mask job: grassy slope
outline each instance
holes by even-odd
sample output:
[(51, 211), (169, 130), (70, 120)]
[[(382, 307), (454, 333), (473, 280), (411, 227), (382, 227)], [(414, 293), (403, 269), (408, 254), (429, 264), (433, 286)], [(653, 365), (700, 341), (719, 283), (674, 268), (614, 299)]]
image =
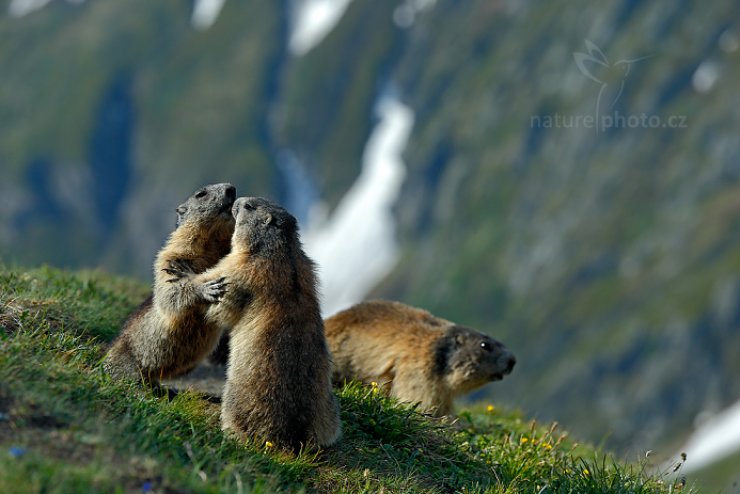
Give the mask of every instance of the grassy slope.
[(516, 414), (484, 409), (463, 412), (457, 424), (433, 421), (378, 394), (376, 390), (351, 384), (340, 391), (345, 436), (337, 447), (317, 454), (305, 453), (296, 457), (282, 456), (261, 445), (241, 444), (223, 437), (218, 426), (218, 407), (191, 393), (181, 393), (172, 402), (138, 386), (113, 382), (100, 370), (99, 361), (125, 315), (146, 292), (146, 287), (96, 272), (71, 273), (45, 268), (24, 271), (0, 268), (0, 492), (264, 492), (289, 491), (374, 492), (643, 492), (647, 493), (672, 492), (673, 485), (642, 473), (645, 467), (619, 464), (591, 449), (576, 445), (553, 428), (546, 429), (527, 422)]

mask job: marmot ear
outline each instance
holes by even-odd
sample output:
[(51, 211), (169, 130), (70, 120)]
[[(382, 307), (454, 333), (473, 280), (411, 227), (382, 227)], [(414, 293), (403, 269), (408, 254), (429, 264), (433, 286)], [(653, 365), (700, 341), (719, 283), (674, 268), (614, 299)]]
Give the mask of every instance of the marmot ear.
[(463, 346), (464, 342), (465, 342), (465, 338), (464, 334), (460, 333), (456, 333), (454, 337), (456, 346), (459, 347)]
[(273, 219), (273, 218), (272, 214), (268, 213), (265, 213), (262, 219), (264, 225), (268, 225), (272, 223)]

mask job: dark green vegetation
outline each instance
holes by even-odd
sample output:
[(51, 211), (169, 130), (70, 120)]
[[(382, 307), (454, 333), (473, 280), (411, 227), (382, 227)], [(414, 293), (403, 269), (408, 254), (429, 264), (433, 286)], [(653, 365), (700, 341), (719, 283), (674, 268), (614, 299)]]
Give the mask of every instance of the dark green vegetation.
[(345, 435), (337, 446), (323, 452), (289, 457), (273, 452), (269, 445), (242, 444), (222, 436), (218, 424), (218, 407), (189, 392), (180, 393), (171, 401), (137, 385), (112, 382), (98, 365), (108, 341), (114, 336), (124, 316), (144, 294), (143, 286), (96, 272), (74, 274), (47, 268), (25, 271), (0, 269), (0, 493), (133, 492), (377, 492), (598, 493), (668, 493), (674, 484), (645, 474), (644, 467), (626, 465), (573, 442), (553, 426), (547, 429), (526, 421), (519, 415), (485, 408), (463, 412), (456, 425), (433, 420), (381, 396), (375, 388), (349, 385), (339, 391)]
[[(215, 26), (202, 33), (189, 25), (191, 2), (132, 0), (125, 2), (58, 2), (19, 20), (0, 15), (0, 168), (0, 250), (3, 260), (105, 269), (148, 277), (153, 255), (174, 222), (173, 207), (203, 183), (230, 180), (245, 194), (268, 195), (292, 207), (284, 177), (276, 166), (287, 149), (307, 167), (321, 196), (333, 207), (358, 174), (362, 149), (374, 124), (373, 105), (380, 91), (392, 89), (413, 109), (417, 120), (404, 156), (409, 170), (395, 211), (402, 261), (374, 294), (421, 306), (443, 317), (489, 332), (515, 351), (520, 362), (511, 378), (488, 388), (510, 406), (535, 412), (544, 420), (557, 419), (580, 436), (635, 455), (680, 446), (700, 410), (719, 410), (740, 397), (740, 300), (740, 91), (740, 4), (735, 0), (652, 2), (636, 0), (466, 1), (439, 0), (408, 29), (398, 29), (391, 20), (397, 2), (354, 0), (339, 25), (316, 49), (297, 59), (285, 52), (289, 2), (228, 0)], [(610, 62), (650, 56), (632, 66), (612, 110), (624, 116), (677, 117), (683, 127), (554, 128), (532, 125), (532, 117), (592, 117), (601, 86), (579, 71), (573, 54), (587, 52), (586, 39), (596, 44)], [(707, 91), (698, 91), (692, 80), (701, 66), (718, 76)], [(619, 85), (620, 75), (605, 67), (590, 66), (598, 78)], [(616, 98), (612, 85), (604, 98)]]

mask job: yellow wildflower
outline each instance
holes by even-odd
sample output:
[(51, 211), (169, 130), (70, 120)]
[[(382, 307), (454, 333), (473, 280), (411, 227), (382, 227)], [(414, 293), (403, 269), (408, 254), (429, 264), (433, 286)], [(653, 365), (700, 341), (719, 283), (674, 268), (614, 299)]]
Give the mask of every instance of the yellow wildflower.
[(583, 475), (585, 476), (589, 476), (590, 474), (589, 470), (586, 467), (583, 471)]
[(529, 440), (528, 438), (523, 436), (520, 440), (520, 444), (524, 444), (528, 442)]
[(267, 448), (268, 449), (273, 447), (274, 446), (272, 442), (268, 441), (266, 441), (265, 444), (265, 448)]
[(488, 405), (487, 408), (487, 410), (489, 413), (494, 411), (495, 407), (492, 405)]

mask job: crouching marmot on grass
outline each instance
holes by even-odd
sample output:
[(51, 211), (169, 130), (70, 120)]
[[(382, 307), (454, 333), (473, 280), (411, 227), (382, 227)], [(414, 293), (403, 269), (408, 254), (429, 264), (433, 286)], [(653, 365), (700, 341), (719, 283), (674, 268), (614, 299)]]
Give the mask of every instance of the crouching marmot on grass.
[(436, 317), (426, 311), (396, 302), (372, 301), (358, 304), (325, 320), (326, 336), (334, 361), (333, 380), (337, 384), (356, 379), (365, 383), (376, 382), (387, 394), (404, 402), (419, 403), (421, 409), (440, 415), (450, 414), (455, 398), (493, 381), (499, 380), (511, 372), (516, 362), (514, 355), (508, 351), (504, 345), (484, 334)]
[(231, 209), (236, 196), (236, 187), (226, 183), (207, 186), (197, 191), (176, 209), (178, 217), (176, 228), (155, 259), (153, 293), (129, 317), (105, 357), (103, 366), (112, 376), (120, 378), (141, 379), (156, 384), (160, 379), (174, 377), (190, 370), (213, 350), (221, 333), (219, 326), (204, 319), (208, 306), (219, 299), (225, 289), (224, 279), (215, 279), (204, 285), (194, 285), (189, 278), (178, 274), (179, 270), (200, 273), (213, 266), (229, 251), (234, 225)]
[(262, 444), (269, 441), (278, 448), (297, 450), (303, 446), (329, 446), (340, 436), (339, 408), (331, 387), (331, 366), (317, 294), (317, 282), (313, 263), (302, 251), (296, 219), (278, 205), (261, 198), (238, 198), (232, 207), (236, 223), (230, 253), (213, 268), (193, 278), (194, 282), (207, 284), (225, 278), (229, 286), (221, 301), (209, 309), (208, 318), (230, 329), (230, 346), (226, 382), (222, 399), (222, 428)]

